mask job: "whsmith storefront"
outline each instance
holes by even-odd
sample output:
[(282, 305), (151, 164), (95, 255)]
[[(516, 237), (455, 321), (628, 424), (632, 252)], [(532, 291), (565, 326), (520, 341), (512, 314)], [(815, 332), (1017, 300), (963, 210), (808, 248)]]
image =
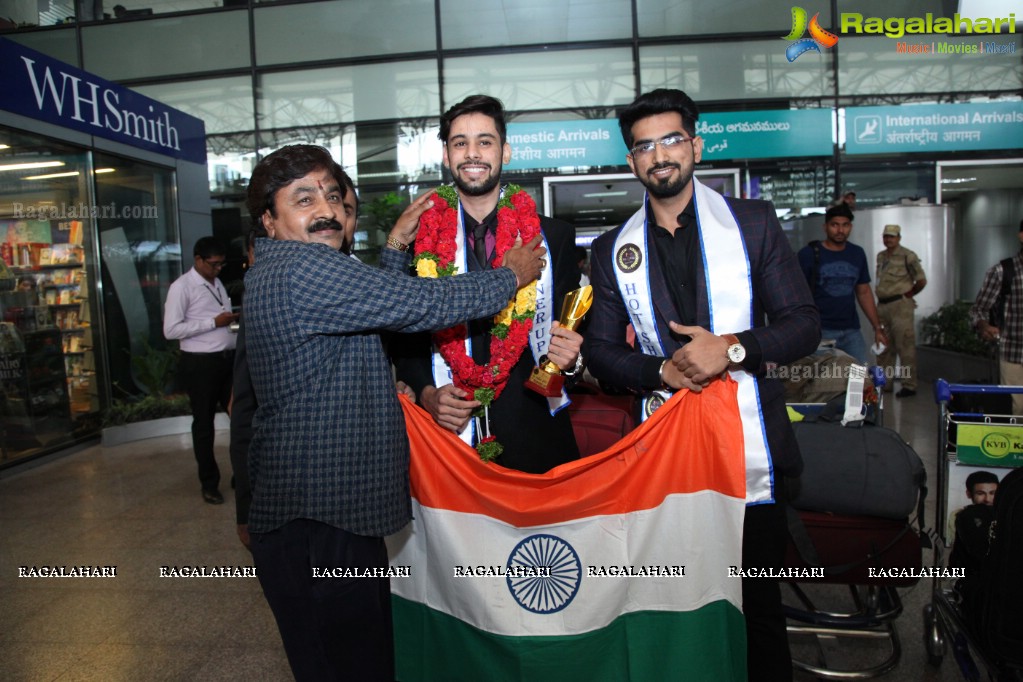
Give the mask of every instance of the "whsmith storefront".
[(205, 130), (201, 120), (12, 42), (0, 39), (0, 229), (0, 468), (99, 436), (103, 411), (116, 399), (144, 393), (147, 381), (145, 360), (164, 347), (161, 328), (162, 304), (169, 284), (181, 274), (181, 252), (210, 230), (210, 204), (206, 173)]

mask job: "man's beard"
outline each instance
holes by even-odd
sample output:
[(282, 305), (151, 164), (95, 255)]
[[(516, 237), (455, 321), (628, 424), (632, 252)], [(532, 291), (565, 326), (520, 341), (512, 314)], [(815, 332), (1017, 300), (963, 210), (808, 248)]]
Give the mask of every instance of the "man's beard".
[[(638, 178), (650, 194), (657, 199), (670, 199), (680, 194), (691, 181), (693, 176), (693, 171), (691, 167), (687, 169), (678, 164), (672, 163), (662, 163), (655, 165), (648, 169), (644, 177)], [(673, 180), (669, 178), (662, 181), (652, 179), (649, 174), (659, 169), (668, 167), (679, 169), (678, 180)]]
[(460, 174), (452, 173), (453, 182), (460, 193), (470, 196), (483, 196), (489, 194), (499, 185), (500, 181), (501, 167), (499, 166), (496, 172), (492, 174), (479, 184), (469, 184), (462, 180)]

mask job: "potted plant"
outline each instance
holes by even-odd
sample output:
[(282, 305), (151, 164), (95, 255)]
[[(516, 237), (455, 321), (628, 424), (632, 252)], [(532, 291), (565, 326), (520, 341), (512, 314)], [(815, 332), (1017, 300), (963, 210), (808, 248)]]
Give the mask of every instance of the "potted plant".
[(917, 349), (918, 374), (921, 380), (930, 381), (941, 378), (954, 382), (996, 383), (998, 379), (997, 348), (981, 340), (969, 320), (970, 301), (959, 301), (942, 305), (938, 310), (922, 319), (919, 327), (921, 344)]
[(112, 404), (103, 414), (103, 444), (109, 446), (140, 439), (188, 432), (191, 425), (191, 410), (189, 398), (184, 394), (167, 392), (177, 366), (178, 352), (175, 347), (164, 350), (156, 349), (149, 344), (148, 339), (140, 338), (144, 352), (131, 358), (133, 373), (138, 383), (144, 387), (144, 394), (132, 394), (121, 389), (126, 397), (113, 400)]

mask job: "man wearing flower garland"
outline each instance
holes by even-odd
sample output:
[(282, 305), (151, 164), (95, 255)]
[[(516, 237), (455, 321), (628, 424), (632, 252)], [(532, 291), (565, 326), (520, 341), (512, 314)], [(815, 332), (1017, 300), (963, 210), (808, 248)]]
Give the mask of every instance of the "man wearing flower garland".
[(344, 173), (324, 147), (293, 144), (268, 155), (254, 168), (246, 197), (250, 215), (261, 221), (271, 239), (256, 239), (256, 262), (247, 275), (244, 303), (247, 355), (257, 405), (248, 463), (253, 496), (248, 520), (251, 550), (263, 591), (275, 617), (296, 680), (394, 680), (394, 665), (387, 552), (382, 537), (400, 530), (410, 520), (409, 451), (403, 416), (380, 335), (381, 330), (414, 332), (445, 327), (460, 319), (492, 313), (540, 273), (539, 239), (508, 251), (500, 269), (432, 282), (407, 277), (409, 244), (417, 232), (419, 215), (431, 205), (427, 196), (416, 201), (390, 233), (379, 268), (367, 266), (339, 251), (344, 241)]
[[(747, 492), (742, 551), (744, 568), (783, 567), (787, 534), (783, 477), (799, 474), (803, 464), (785, 410), (783, 385), (764, 376), (769, 363), (786, 364), (814, 351), (820, 339), (820, 320), (804, 279), (770, 202), (725, 198), (695, 180), (694, 167), (701, 159), (703, 140), (696, 134), (697, 106), (683, 91), (661, 89), (642, 95), (620, 113), (619, 124), (629, 152), (625, 160), (648, 191), (643, 207), (624, 225), (600, 236), (592, 245), (591, 277), (594, 293), (586, 344), (591, 373), (605, 382), (634, 390), (643, 396), (641, 419), (646, 417), (678, 389), (687, 388), (695, 392), (729, 374), (738, 384), (737, 397), (745, 441)], [(791, 680), (791, 663), (778, 582), (766, 579), (742, 579), (749, 680)], [(634, 349), (626, 340), (626, 328), (631, 322), (637, 335)], [(701, 453), (664, 453), (670, 456), (697, 456)]]
[[(483, 459), (494, 459), (505, 467), (538, 474), (580, 456), (567, 411), (567, 395), (547, 399), (523, 386), (543, 354), (571, 376), (580, 370), (582, 337), (555, 322), (565, 295), (578, 287), (580, 274), (575, 259), (573, 228), (565, 223), (537, 215), (529, 194), (514, 186), (500, 187), (501, 167), (511, 159), (502, 102), (492, 97), (476, 94), (451, 107), (441, 118), (440, 138), (444, 144), (443, 162), (452, 174), (454, 188), (440, 187), (430, 210), (424, 214), (416, 245), (418, 275), (430, 277), (492, 268), (520, 228), (526, 236), (541, 232), (550, 257), (535, 288), (523, 289), (498, 317), (478, 319), (434, 334), (435, 353), (424, 335), (391, 344), (398, 377), (408, 383), (437, 423), (478, 448)], [(476, 410), (484, 413), (480, 419), (471, 418)]]

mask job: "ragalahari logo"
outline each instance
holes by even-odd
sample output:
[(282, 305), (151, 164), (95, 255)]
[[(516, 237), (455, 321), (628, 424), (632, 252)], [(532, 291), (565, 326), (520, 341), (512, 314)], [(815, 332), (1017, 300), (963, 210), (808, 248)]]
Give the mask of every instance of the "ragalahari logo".
[[(819, 13), (814, 15), (808, 23), (807, 13), (803, 8), (795, 6), (792, 9), (792, 28), (790, 33), (784, 37), (785, 40), (794, 41), (786, 50), (786, 56), (789, 62), (795, 61), (801, 55), (809, 51), (821, 52), (821, 48), (832, 48), (838, 41), (838, 36), (822, 28), (818, 21)], [(809, 38), (802, 37), (809, 30)]]

